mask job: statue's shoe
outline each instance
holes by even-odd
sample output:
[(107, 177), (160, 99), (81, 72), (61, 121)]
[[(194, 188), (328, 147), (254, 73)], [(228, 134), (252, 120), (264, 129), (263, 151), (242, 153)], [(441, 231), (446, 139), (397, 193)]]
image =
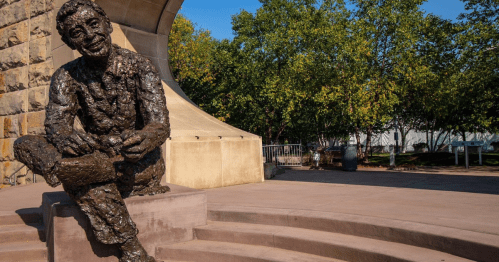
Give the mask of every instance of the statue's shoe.
[(14, 144), (14, 150), (15, 158), (27, 166), (32, 172), (43, 176), (48, 184), (53, 187), (60, 185), (60, 182), (56, 175), (52, 172), (56, 164), (62, 159), (61, 155), (53, 145), (48, 142), (43, 136), (35, 135), (26, 135), (16, 140)]
[(155, 258), (151, 256), (149, 256), (141, 244), (136, 237), (134, 238), (129, 240), (120, 247), (120, 248), (122, 252), (122, 256), (120, 257), (119, 262), (156, 262)]
[(123, 258), (125, 257), (120, 258), (119, 262), (156, 262), (155, 258), (151, 256), (146, 255), (146, 257), (140, 258), (135, 257), (131, 257)]
[(139, 190), (135, 190), (131, 192), (129, 196), (135, 196), (139, 195), (140, 196), (147, 195), (151, 195), (162, 194), (170, 191), (170, 188), (167, 186), (155, 186), (151, 187), (147, 187), (143, 189)]

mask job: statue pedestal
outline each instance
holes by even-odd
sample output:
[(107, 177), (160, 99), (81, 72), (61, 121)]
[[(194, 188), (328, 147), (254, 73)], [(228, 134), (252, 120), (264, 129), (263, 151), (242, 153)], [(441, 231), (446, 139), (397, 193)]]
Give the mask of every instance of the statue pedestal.
[[(171, 184), (167, 185), (172, 189), (169, 193), (152, 196), (138, 196), (125, 199), (128, 210), (139, 231), (138, 237), (148, 254), (154, 256), (156, 246), (171, 243), (193, 240), (193, 227), (207, 224), (207, 213), (206, 192)], [(115, 245), (105, 245), (96, 241), (90, 226), (88, 219), (75, 203), (68, 197), (66, 192), (43, 193), (43, 214), (48, 250), (49, 262), (56, 262), (68, 261), (79, 262), (97, 261), (114, 262), (118, 261), (117, 255), (120, 253)]]

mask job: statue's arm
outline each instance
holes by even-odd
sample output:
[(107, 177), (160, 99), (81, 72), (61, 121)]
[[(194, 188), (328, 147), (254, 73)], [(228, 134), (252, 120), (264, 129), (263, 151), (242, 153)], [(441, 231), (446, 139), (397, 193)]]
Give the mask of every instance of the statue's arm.
[(75, 88), (71, 83), (71, 78), (68, 72), (60, 67), (52, 76), (49, 94), (49, 101), (46, 110), (45, 129), (47, 139), (57, 148), (60, 153), (76, 156), (92, 153), (96, 144), (88, 135), (81, 131), (77, 131), (73, 129), (74, 121), (78, 109), (77, 98)]
[(140, 85), (137, 91), (137, 104), (139, 105), (140, 115), (143, 119), (144, 125), (144, 129), (134, 132), (125, 132), (123, 136), (124, 144), (124, 148), (123, 153), (126, 159), (133, 162), (142, 158), (143, 156), (157, 147), (162, 145), (170, 135), (169, 113), (166, 106), (166, 101), (161, 80), (155, 68), (149, 60), (145, 60), (141, 66), (140, 79)]

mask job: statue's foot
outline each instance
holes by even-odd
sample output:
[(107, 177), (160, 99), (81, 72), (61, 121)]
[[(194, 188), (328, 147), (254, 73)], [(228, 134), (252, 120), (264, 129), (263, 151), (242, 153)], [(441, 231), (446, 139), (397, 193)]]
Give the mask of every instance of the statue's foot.
[(170, 191), (170, 188), (167, 186), (155, 186), (151, 187), (147, 187), (143, 189), (137, 190), (132, 191), (130, 195), (130, 196), (134, 196), (138, 195), (140, 196), (147, 195), (151, 195), (162, 194)]
[(155, 258), (151, 256), (149, 256), (139, 241), (135, 236), (134, 238), (127, 240), (120, 248), (122, 252), (122, 254), (119, 260), (119, 262), (156, 262)]
[(155, 258), (146, 254), (146, 256), (140, 257), (125, 257), (124, 255), (120, 258), (119, 262), (156, 262)]

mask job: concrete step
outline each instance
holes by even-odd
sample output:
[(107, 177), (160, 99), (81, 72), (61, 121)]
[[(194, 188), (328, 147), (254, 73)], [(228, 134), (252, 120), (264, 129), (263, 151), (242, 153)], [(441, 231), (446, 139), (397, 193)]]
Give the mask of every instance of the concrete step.
[(195, 228), (195, 234), (198, 240), (202, 240), (227, 242), (251, 245), (259, 245), (300, 252), (326, 257), (350, 261), (407, 261), (430, 262), (452, 261), (457, 262), (469, 262), (470, 260), (434, 250), (403, 244), (343, 234), (298, 228), (279, 226), (226, 222), (211, 222), (206, 226)]
[(236, 222), (252, 224), (283, 226), (329, 232), (399, 243), (434, 250), (477, 261), (496, 262), (499, 255), (499, 236), (485, 233), (407, 221), (330, 212), (323, 212), (307, 210), (297, 210), (253, 207), (218, 205), (220, 204), (208, 204), (208, 220), (224, 222)]
[(43, 225), (39, 224), (32, 224), (30, 225), (16, 225), (0, 226), (0, 244), (16, 242), (45, 242), (45, 236), (44, 229)]
[(190, 262), (192, 261), (184, 260), (156, 260), (159, 262)]
[(27, 242), (15, 242), (17, 243), (0, 244), (0, 262), (16, 262), (39, 261), (47, 261), (47, 249), (45, 243), (41, 242), (35, 243)]
[(39, 223), (43, 223), (43, 216), (41, 208), (28, 208), (30, 209), (15, 211), (8, 211), (0, 212), (0, 226), (11, 225), (30, 224)]
[(270, 247), (221, 242), (198, 240), (188, 242), (180, 243), (164, 246), (156, 247), (156, 257), (158, 260), (175, 261), (186, 261), (219, 262), (229, 261), (234, 262), (256, 262), (254, 261), (265, 262), (269, 261), (284, 262), (341, 262), (342, 260), (335, 259), (297, 252)]

